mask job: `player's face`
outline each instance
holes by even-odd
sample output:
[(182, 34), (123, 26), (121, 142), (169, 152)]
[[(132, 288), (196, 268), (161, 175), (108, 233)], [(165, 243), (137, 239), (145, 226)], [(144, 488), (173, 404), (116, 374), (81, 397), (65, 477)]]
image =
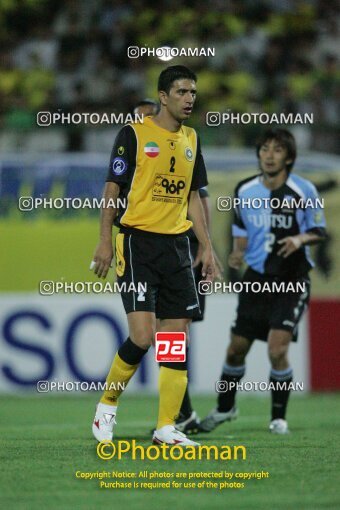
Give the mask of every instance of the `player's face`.
[(168, 95), (164, 92), (161, 93), (161, 98), (162, 104), (166, 107), (168, 111), (178, 122), (182, 122), (190, 117), (196, 97), (196, 85), (195, 81), (188, 79), (181, 79), (174, 81)]
[(282, 146), (279, 142), (274, 139), (273, 140), (269, 140), (262, 145), (259, 151), (260, 166), (261, 170), (270, 176), (271, 174), (276, 175), (280, 171), (286, 168), (286, 165), (291, 162), (287, 155), (287, 149)]

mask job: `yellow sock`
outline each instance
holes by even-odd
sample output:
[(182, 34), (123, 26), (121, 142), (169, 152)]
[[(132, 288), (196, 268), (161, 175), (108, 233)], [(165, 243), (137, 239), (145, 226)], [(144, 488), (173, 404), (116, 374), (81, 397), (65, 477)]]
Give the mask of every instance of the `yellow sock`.
[(187, 370), (176, 370), (161, 366), (159, 374), (159, 413), (157, 427), (159, 429), (166, 425), (173, 425), (179, 413), (187, 385)]
[(117, 405), (118, 398), (131, 378), (133, 376), (139, 365), (139, 364), (134, 365), (130, 365), (123, 361), (117, 352), (112, 364), (108, 375), (106, 381), (108, 389), (105, 390), (103, 396), (101, 397), (100, 402), (109, 405)]

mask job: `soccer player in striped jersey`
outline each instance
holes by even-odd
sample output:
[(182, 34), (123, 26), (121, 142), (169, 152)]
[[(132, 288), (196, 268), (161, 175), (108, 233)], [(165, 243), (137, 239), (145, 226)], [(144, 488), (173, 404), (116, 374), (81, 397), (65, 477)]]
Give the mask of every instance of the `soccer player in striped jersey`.
[[(314, 185), (306, 179), (291, 173), (296, 157), (296, 144), (293, 135), (286, 129), (270, 129), (263, 134), (257, 145), (257, 154), (261, 173), (239, 182), (234, 195), (245, 202), (236, 208), (232, 231), (234, 240), (232, 252), (229, 257), (229, 266), (239, 270), (244, 260), (248, 266), (243, 277), (244, 282), (288, 282), (304, 284), (304, 292), (248, 292), (244, 289), (239, 295), (236, 319), (231, 328), (231, 338), (220, 379), (228, 384), (239, 382), (244, 375), (246, 357), (255, 339), (266, 341), (268, 345), (268, 354), (271, 365), (270, 378), (272, 399), (270, 429), (273, 433), (284, 434), (288, 432), (286, 412), (293, 372), (288, 359), (288, 351), (290, 343), (297, 340), (298, 323), (308, 303), (310, 292), (309, 272), (314, 265), (310, 257), (309, 245), (322, 242), (326, 235), (324, 214)], [(235, 401), (236, 385), (231, 385), (226, 391), (218, 395), (217, 405), (200, 424), (201, 431), (209, 432), (222, 423), (236, 418), (238, 413)], [(261, 208), (252, 206), (251, 199), (274, 199), (276, 208), (265, 207), (269, 200), (263, 200)]]

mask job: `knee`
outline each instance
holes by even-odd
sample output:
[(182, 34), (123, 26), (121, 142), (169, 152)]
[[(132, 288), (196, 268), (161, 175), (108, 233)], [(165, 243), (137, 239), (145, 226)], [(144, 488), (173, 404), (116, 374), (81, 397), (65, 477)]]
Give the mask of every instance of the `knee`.
[(282, 363), (286, 361), (287, 357), (287, 345), (278, 344), (276, 345), (269, 345), (268, 349), (268, 353), (270, 361), (274, 369), (275, 368), (279, 368)]
[(229, 365), (234, 366), (239, 366), (244, 364), (247, 351), (246, 351), (241, 348), (236, 347), (230, 344), (227, 350), (227, 356), (226, 360)]
[(287, 358), (290, 342), (292, 338), (292, 334), (287, 331), (277, 331), (273, 330), (269, 333), (268, 344), (268, 354), (272, 367), (273, 368), (279, 370), (286, 368), (288, 363), (288, 358)]
[(150, 327), (141, 327), (135, 328), (135, 330), (134, 331), (130, 333), (130, 337), (133, 342), (139, 347), (146, 350), (147, 349), (153, 344), (155, 335), (155, 331), (153, 327), (149, 326)]

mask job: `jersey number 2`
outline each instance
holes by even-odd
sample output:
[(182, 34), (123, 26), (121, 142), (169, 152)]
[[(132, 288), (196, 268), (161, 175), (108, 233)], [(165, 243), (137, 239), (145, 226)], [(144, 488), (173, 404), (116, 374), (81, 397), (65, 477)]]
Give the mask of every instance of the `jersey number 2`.
[(265, 236), (264, 249), (267, 253), (271, 253), (273, 249), (273, 245), (274, 245), (276, 239), (275, 234), (271, 233), (267, 233)]
[(169, 171), (173, 173), (174, 171), (175, 173), (175, 161), (176, 163), (175, 157), (171, 157), (170, 162), (170, 169)]

